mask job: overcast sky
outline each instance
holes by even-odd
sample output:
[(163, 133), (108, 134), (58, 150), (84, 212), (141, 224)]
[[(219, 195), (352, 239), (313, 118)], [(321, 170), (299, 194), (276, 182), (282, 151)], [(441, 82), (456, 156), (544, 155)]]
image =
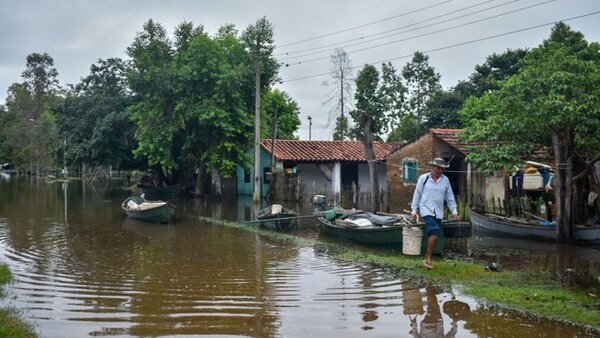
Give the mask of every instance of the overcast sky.
[(7, 88), (14, 82), (21, 82), (26, 56), (34, 52), (47, 53), (54, 59), (61, 85), (74, 84), (89, 73), (90, 66), (98, 60), (113, 57), (127, 58), (125, 51), (149, 17), (162, 24), (171, 34), (176, 26), (185, 20), (204, 27), (212, 35), (224, 24), (234, 24), (240, 32), (263, 16), (273, 23), (277, 56), (290, 66), (281, 68), (280, 77), (284, 82), (277, 87), (289, 93), (301, 108), (301, 125), (298, 135), (302, 140), (309, 138), (308, 115), (312, 116), (312, 140), (331, 140), (332, 125), (327, 126), (329, 108), (321, 103), (327, 98), (327, 89), (322, 84), (331, 68), (330, 56), (334, 48), (344, 48), (352, 61), (355, 75), (364, 64), (379, 64), (390, 60), (399, 71), (417, 49), (430, 56), (430, 63), (440, 75), (443, 87), (448, 89), (471, 74), (475, 65), (483, 63), (488, 55), (509, 49), (535, 47), (548, 37), (553, 22), (563, 20), (574, 29), (583, 33), (588, 41), (600, 41), (600, 12), (600, 0), (393, 0), (305, 0), (297, 1), (263, 0), (248, 1), (238, 0), (173, 0), (169, 1), (113, 0), (92, 1), (74, 0), (0, 0), (0, 105), (5, 101)]

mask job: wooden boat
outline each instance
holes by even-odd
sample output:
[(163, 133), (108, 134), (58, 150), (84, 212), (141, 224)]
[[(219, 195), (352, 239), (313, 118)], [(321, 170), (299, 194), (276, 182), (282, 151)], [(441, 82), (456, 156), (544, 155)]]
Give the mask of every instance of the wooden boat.
[(274, 230), (282, 230), (284, 231), (290, 229), (294, 225), (293, 220), (297, 217), (297, 213), (293, 210), (285, 208), (278, 204), (274, 204), (256, 212), (256, 218), (259, 222), (260, 226)]
[[(320, 229), (325, 233), (347, 240), (366, 245), (381, 245), (402, 246), (404, 225), (408, 225), (408, 223), (395, 223), (391, 220), (385, 224), (375, 222), (371, 225), (363, 225), (352, 222), (345, 221), (340, 217), (336, 217), (335, 214), (339, 215), (344, 213), (331, 210), (319, 212), (317, 218), (320, 223)], [(456, 229), (462, 229), (459, 231), (454, 230), (450, 232), (443, 231), (436, 242), (433, 252), (439, 254), (443, 252), (447, 239), (445, 233), (449, 234), (453, 237), (467, 237), (471, 235), (470, 226), (467, 222), (443, 222), (442, 229), (446, 227)], [(424, 253), (427, 242), (427, 237), (425, 233), (422, 240), (422, 253)], [(417, 223), (410, 226), (419, 226), (423, 231), (425, 227), (424, 223)], [(403, 215), (402, 219), (407, 220), (408, 215)], [(380, 216), (391, 215), (389, 214), (378, 215)]]
[[(472, 224), (478, 229), (510, 236), (514, 237), (546, 240), (555, 241), (559, 238), (555, 226), (550, 223), (541, 223), (528, 222), (514, 219), (492, 214), (483, 214), (473, 210), (469, 210)], [(575, 239), (579, 242), (586, 244), (595, 245), (600, 244), (600, 225), (576, 225), (575, 232)]]
[(180, 189), (180, 185), (174, 185), (162, 187), (158, 186), (154, 186), (138, 183), (137, 185), (140, 191), (140, 194), (143, 194), (145, 199), (150, 200), (159, 200), (168, 201), (173, 199), (177, 197), (179, 193)]
[(148, 201), (141, 197), (128, 197), (122, 204), (121, 207), (129, 217), (140, 220), (157, 223), (168, 223), (175, 214), (176, 208), (172, 203), (163, 201)]

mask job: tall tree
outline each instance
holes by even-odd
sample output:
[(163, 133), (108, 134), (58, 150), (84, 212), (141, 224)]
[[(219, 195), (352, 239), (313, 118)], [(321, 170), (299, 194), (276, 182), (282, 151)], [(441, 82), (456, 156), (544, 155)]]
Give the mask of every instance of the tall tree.
[(54, 60), (47, 54), (31, 53), (26, 60), (26, 70), (21, 74), (25, 82), (12, 84), (9, 88), (5, 111), (2, 115), (2, 122), (0, 131), (2, 135), (4, 152), (11, 162), (22, 169), (26, 168), (39, 174), (44, 174), (55, 164), (56, 140), (56, 126), (52, 108), (61, 99), (57, 96), (59, 89), (57, 77), (58, 73), (53, 66)]
[(330, 58), (332, 66), (330, 72), (331, 80), (323, 81), (322, 85), (328, 88), (328, 94), (323, 104), (330, 107), (329, 116), (329, 122), (335, 120), (335, 125), (334, 140), (344, 140), (350, 138), (350, 130), (348, 124), (348, 120), (345, 115), (352, 107), (352, 95), (354, 87), (354, 80), (352, 70), (352, 63), (347, 53), (342, 48), (336, 48)]
[(405, 102), (404, 111), (408, 114), (415, 117), (419, 123), (425, 122), (429, 102), (441, 89), (440, 80), (440, 76), (433, 67), (429, 65), (427, 56), (420, 52), (415, 52), (411, 61), (407, 63), (402, 70), (402, 74), (406, 82), (407, 92), (407, 98)]
[[(480, 98), (473, 97), (466, 102), (462, 114), (467, 125), (463, 137), (468, 142), (485, 142), (484, 146), (476, 148), (468, 155), (469, 160), (479, 168), (490, 170), (508, 167), (525, 159), (531, 151), (530, 143), (551, 145), (554, 150), (556, 177), (554, 192), (557, 209), (557, 230), (560, 238), (565, 241), (574, 241), (574, 226), (572, 192), (578, 177), (582, 178), (600, 158), (600, 103), (600, 62), (598, 56), (599, 47), (597, 43), (588, 44), (579, 33), (572, 32), (567, 25), (560, 23), (554, 27), (550, 38), (529, 53), (522, 61), (520, 72), (502, 83), (499, 90), (485, 94)], [(586, 164), (581, 172), (574, 173), (574, 164), (577, 157), (585, 158)]]
[(136, 138), (138, 142), (138, 147), (135, 151), (136, 156), (147, 158), (149, 165), (154, 167), (159, 181), (164, 184), (172, 184), (178, 181), (181, 172), (177, 161), (183, 141), (183, 137), (177, 133), (178, 129), (173, 114), (177, 102), (176, 97), (176, 83), (172, 65), (174, 52), (172, 48), (172, 42), (168, 39), (166, 31), (160, 24), (150, 19), (143, 26), (143, 31), (138, 33), (132, 44), (127, 49), (127, 53), (131, 58), (132, 66), (128, 74), (128, 82), (132, 91), (137, 97), (139, 102), (130, 107), (133, 121), (137, 124)]
[(37, 120), (43, 112), (53, 100), (59, 89), (58, 82), (58, 72), (54, 67), (54, 61), (52, 57), (46, 53), (32, 53), (26, 57), (26, 69), (22, 74), (28, 89), (32, 96), (34, 105), (30, 115), (26, 117)]
[(387, 130), (388, 118), (385, 113), (385, 102), (380, 85), (379, 73), (375, 67), (371, 65), (365, 65), (358, 75), (356, 81), (356, 91), (355, 95), (356, 101), (356, 109), (350, 112), (355, 124), (357, 134), (362, 140), (365, 150), (369, 172), (371, 192), (371, 206), (373, 211), (379, 210), (379, 187), (376, 160), (373, 148), (374, 138)]

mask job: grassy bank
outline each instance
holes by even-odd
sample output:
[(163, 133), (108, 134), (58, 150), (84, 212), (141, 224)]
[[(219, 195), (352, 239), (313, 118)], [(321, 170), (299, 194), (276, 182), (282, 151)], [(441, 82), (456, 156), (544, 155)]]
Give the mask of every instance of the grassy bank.
[(228, 221), (224, 222), (208, 218), (202, 220), (256, 233), (276, 241), (293, 243), (303, 245), (317, 245), (327, 247), (334, 258), (347, 261), (366, 263), (395, 268), (408, 277), (429, 279), (437, 283), (456, 285), (461, 285), (462, 292), (482, 300), (494, 303), (505, 308), (518, 310), (531, 314), (554, 320), (563, 321), (586, 326), (590, 326), (596, 329), (600, 328), (600, 301), (596, 296), (565, 289), (556, 283), (542, 276), (524, 272), (506, 271), (501, 273), (485, 271), (482, 263), (473, 263), (461, 261), (444, 261), (439, 259), (434, 261), (435, 268), (431, 270), (423, 269), (421, 261), (423, 257), (410, 257), (388, 252), (367, 252), (321, 241), (301, 238), (291, 235), (264, 230), (251, 226)]
[[(12, 337), (16, 338), (37, 337), (33, 329), (30, 325), (24, 323), (16, 312), (16, 311), (8, 309), (0, 309), (0, 337)], [(8, 268), (4, 265), (0, 265), (0, 285), (4, 285), (11, 281), (12, 277)], [(1, 296), (4, 297), (3, 293)]]

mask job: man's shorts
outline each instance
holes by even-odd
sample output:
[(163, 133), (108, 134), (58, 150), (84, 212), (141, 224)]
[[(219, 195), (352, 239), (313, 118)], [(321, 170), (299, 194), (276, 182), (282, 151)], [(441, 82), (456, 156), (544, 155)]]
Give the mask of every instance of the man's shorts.
[(424, 216), (423, 219), (425, 223), (426, 227), (426, 232), (429, 236), (433, 235), (440, 236), (441, 232), (441, 225), (442, 221), (441, 219), (437, 219), (433, 216)]

